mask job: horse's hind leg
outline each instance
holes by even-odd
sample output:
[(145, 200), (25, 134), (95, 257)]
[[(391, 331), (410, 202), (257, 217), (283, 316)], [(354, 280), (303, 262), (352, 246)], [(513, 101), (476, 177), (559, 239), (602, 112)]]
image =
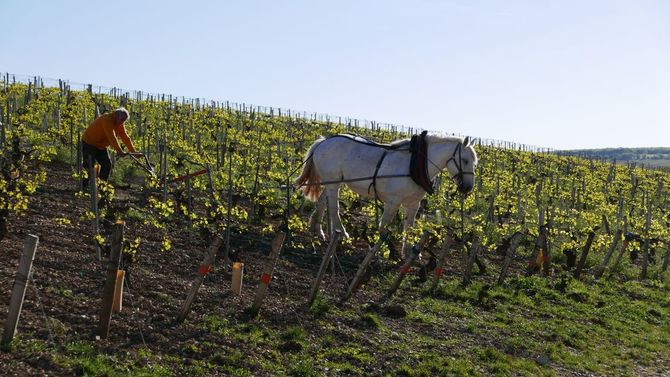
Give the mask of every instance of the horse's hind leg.
[(379, 226), (380, 231), (387, 227), (391, 223), (399, 208), (399, 204), (394, 202), (388, 201), (384, 203), (384, 207), (382, 215)]
[(325, 235), (322, 228), (322, 221), (324, 216), (325, 208), (326, 210), (327, 197), (326, 193), (322, 193), (318, 200), (316, 204), (316, 208), (310, 217), (309, 223), (310, 229), (311, 234), (325, 240)]
[[(380, 233), (386, 231), (387, 226), (392, 222), (399, 208), (399, 204), (394, 202), (388, 201), (384, 203), (384, 207), (382, 215), (379, 226)], [(398, 259), (397, 252), (390, 255), (391, 259)]]
[(330, 222), (331, 227), (330, 231), (332, 234), (336, 230), (341, 230), (343, 238), (349, 238), (349, 236), (342, 224), (341, 219), (339, 213), (339, 185), (328, 185), (325, 189), (325, 193), (327, 197), (328, 214), (331, 221)]

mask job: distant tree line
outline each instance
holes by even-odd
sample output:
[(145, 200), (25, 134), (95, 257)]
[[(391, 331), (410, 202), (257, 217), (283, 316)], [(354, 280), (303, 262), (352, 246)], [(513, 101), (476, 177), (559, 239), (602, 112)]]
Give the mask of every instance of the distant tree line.
[[(611, 160), (616, 160), (621, 162), (645, 160), (667, 160), (667, 163), (670, 164), (670, 148), (662, 147), (649, 147), (647, 148), (614, 148), (592, 149), (587, 149), (563, 151), (560, 153), (563, 154), (575, 155), (590, 158), (597, 158)], [(664, 165), (662, 162), (660, 165)]]
[(613, 148), (591, 149), (569, 150), (559, 151), (558, 153), (564, 155), (571, 155), (594, 159), (614, 161), (621, 163), (625, 163), (634, 162), (646, 166), (659, 168), (670, 171), (670, 147), (646, 147), (644, 148)]

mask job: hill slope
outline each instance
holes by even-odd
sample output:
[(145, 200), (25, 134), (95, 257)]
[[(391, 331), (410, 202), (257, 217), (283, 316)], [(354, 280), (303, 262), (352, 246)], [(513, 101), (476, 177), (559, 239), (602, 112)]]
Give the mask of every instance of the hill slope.
[[(85, 214), (88, 200), (76, 198), (68, 167), (52, 165), (45, 185), (34, 198), (27, 214), (11, 219), (10, 237), (0, 243), (0, 287), (7, 298), (20, 254), (22, 237), (29, 232), (41, 236), (34, 274), (19, 328), (19, 335), (10, 352), (0, 353), (1, 365), (24, 375), (204, 375), (395, 375), (418, 376), (447, 375), (659, 375), (670, 370), (669, 346), (670, 301), (665, 282), (641, 283), (627, 280), (577, 281), (559, 273), (559, 279), (512, 277), (504, 286), (494, 287), (501, 259), (494, 254), (486, 255), (487, 272), (466, 288), (458, 286), (462, 268), (456, 251), (449, 256), (444, 279), (435, 297), (428, 295), (412, 273), (391, 302), (370, 305), (380, 298), (397, 271), (384, 264), (375, 267), (375, 276), (346, 305), (337, 304), (346, 280), (361, 257), (360, 246), (338, 251), (343, 270), (326, 278), (322, 295), (312, 309), (305, 308), (305, 298), (320, 259), (321, 248), (316, 253), (285, 246), (274, 274), (270, 294), (257, 319), (244, 313), (251, 302), (273, 235), (261, 235), (259, 226), (234, 236), (234, 249), (242, 253), (245, 262), (244, 291), (238, 298), (230, 293), (230, 281), (218, 262), (209, 275), (185, 324), (175, 325), (173, 321), (207, 246), (199, 238), (176, 226), (172, 251), (160, 251), (161, 237), (144, 226), (138, 226), (127, 211), (141, 199), (136, 189), (118, 190), (117, 214), (136, 224), (127, 229), (126, 238), (142, 237), (137, 264), (132, 266), (122, 312), (113, 316), (111, 335), (106, 341), (94, 341), (105, 269), (97, 262), (87, 237), (80, 236), (91, 226)], [(519, 275), (526, 265), (525, 257), (512, 261), (513, 275)], [(1, 300), (0, 313), (7, 313), (6, 300)]]
[[(204, 104), (136, 95), (104, 94), (60, 88), (37, 88), (16, 83), (0, 90), (0, 102), (7, 105), (3, 124), (0, 205), (11, 204), (8, 236), (0, 241), (0, 287), (8, 298), (25, 233), (41, 236), (35, 271), (17, 338), (10, 352), (0, 354), (3, 366), (37, 375), (394, 375), (658, 375), (670, 370), (668, 274), (661, 266), (667, 250), (670, 176), (662, 172), (544, 153), (531, 153), (479, 145), (474, 193), (462, 198), (445, 173), (436, 183), (436, 193), (426, 201), (411, 240), (428, 230), (432, 237), (424, 257), (438, 252), (447, 233), (458, 242), (448, 250), (447, 265), (436, 294), (429, 294), (416, 266), (391, 301), (382, 299), (399, 269), (382, 257), (372, 268), (370, 280), (344, 305), (338, 302), (364, 254), (377, 238), (374, 201), (364, 201), (345, 188), (341, 190), (342, 219), (352, 238), (342, 242), (316, 305), (308, 309), (304, 303), (325, 246), (307, 233), (307, 219), (314, 205), (289, 187), (309, 145), (319, 136), (352, 131), (383, 142), (405, 137), (391, 127), (360, 128), (355, 125), (307, 119), (215, 104)], [(99, 185), (103, 196), (103, 234), (94, 237), (89, 210), (90, 196), (78, 192), (77, 136), (97, 109), (109, 109), (124, 104), (132, 112), (128, 130), (160, 174), (154, 180), (128, 159), (117, 159), (110, 185)], [(95, 260), (92, 241), (109, 244), (109, 225), (118, 218), (127, 222), (125, 266), (129, 274), (124, 312), (114, 316), (111, 337), (103, 341), (94, 341), (105, 267)], [(199, 267), (214, 234), (230, 234), (231, 256), (246, 263), (243, 295), (230, 295), (230, 279), (219, 261), (205, 278), (205, 283), (185, 324), (173, 323), (193, 279), (208, 269)], [(258, 318), (247, 313), (272, 240), (279, 227), (291, 230), (271, 282), (271, 293)], [(460, 285), (466, 270), (466, 250), (478, 255), (483, 267), (470, 284)], [(394, 239), (381, 249), (385, 255), (400, 243), (399, 218), (390, 226)], [(511, 271), (502, 285), (496, 285), (506, 251), (510, 250)], [(609, 250), (614, 251), (604, 277), (596, 281), (592, 275)], [(584, 270), (578, 279), (568, 272), (583, 249)], [(524, 235), (518, 250), (508, 249), (513, 234)], [(211, 172), (184, 180), (187, 172)], [(626, 232), (626, 243), (615, 237)]]

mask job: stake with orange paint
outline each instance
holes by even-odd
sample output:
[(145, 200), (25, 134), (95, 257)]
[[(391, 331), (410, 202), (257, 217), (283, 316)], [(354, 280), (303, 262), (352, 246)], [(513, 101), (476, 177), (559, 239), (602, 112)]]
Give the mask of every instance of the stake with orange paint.
[(205, 256), (197, 271), (197, 275), (192, 285), (188, 295), (181, 308), (176, 320), (179, 323), (183, 322), (187, 315), (198, 291), (204, 280), (204, 277), (211, 271), (211, 267), (215, 260), (216, 255), (222, 243), (223, 239), (217, 234), (208, 252)]
[(428, 230), (425, 230), (418, 244), (418, 245), (413, 246), (411, 251), (407, 257), (406, 260), (394, 282), (387, 292), (384, 298), (389, 299), (397, 290), (407, 274), (410, 270), (413, 263), (423, 250), (428, 241), (430, 234)]
[(429, 292), (434, 293), (438, 286), (439, 281), (442, 276), (444, 272), (444, 265), (446, 260), (446, 256), (450, 248), (453, 244), (454, 240), (449, 234), (447, 234), (437, 260), (436, 268), (434, 270), (433, 277)]
[(257, 289), (255, 298), (251, 309), (252, 313), (257, 314), (268, 291), (271, 278), (278, 256), (285, 238), (286, 234), (285, 232), (279, 232), (273, 241), (270, 257), (268, 262), (265, 266), (262, 274), (260, 278), (260, 283)]

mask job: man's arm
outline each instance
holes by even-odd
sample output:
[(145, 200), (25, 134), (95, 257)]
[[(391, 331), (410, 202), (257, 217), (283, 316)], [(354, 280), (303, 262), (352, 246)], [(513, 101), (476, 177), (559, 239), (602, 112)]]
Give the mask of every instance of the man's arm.
[(115, 135), (115, 133), (113, 127), (108, 127), (110, 126), (106, 125), (102, 128), (104, 128), (105, 135), (113, 149), (118, 153), (122, 153), (123, 152), (121, 148)]
[[(130, 138), (127, 134), (124, 126), (123, 124), (119, 126), (118, 126), (116, 130), (116, 131), (123, 142), (124, 144), (131, 153), (136, 153), (136, 151), (131, 139)], [(117, 144), (118, 146), (118, 141)]]

